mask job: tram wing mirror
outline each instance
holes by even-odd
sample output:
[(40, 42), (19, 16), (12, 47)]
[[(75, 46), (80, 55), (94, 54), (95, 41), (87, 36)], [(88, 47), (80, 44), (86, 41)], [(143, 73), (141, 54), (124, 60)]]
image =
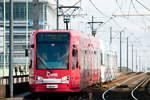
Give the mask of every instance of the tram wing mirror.
[(25, 49), (25, 57), (28, 57), (28, 49)]
[(72, 51), (72, 55), (74, 58), (77, 54), (77, 51), (78, 50), (74, 49)]
[(34, 44), (33, 44), (29, 46), (31, 47), (29, 48), (34, 48)]

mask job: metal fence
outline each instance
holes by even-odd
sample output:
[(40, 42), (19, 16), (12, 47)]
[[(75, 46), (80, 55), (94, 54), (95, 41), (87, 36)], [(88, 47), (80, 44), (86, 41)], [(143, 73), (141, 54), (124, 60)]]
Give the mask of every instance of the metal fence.
[[(13, 78), (13, 82), (14, 84), (18, 83), (22, 83), (29, 82), (29, 76), (27, 75), (17, 75), (19, 76), (14, 76)], [(9, 79), (9, 77), (7, 76), (3, 76), (5, 77), (0, 77), (0, 85), (8, 85)]]

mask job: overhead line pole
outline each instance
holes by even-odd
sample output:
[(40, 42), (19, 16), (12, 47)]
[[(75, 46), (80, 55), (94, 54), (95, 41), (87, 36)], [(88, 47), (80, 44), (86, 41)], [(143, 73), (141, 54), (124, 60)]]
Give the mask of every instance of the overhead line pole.
[(91, 22), (92, 25), (91, 30), (92, 28), (92, 35), (96, 36), (94, 35), (97, 33), (94, 34), (93, 30), (94, 31), (93, 27), (94, 17), (92, 15), (92, 24)]
[(122, 32), (120, 32), (120, 73), (122, 71), (121, 66), (122, 68), (122, 43), (121, 45), (122, 39), (121, 38), (122, 36)]
[(137, 59), (137, 48), (136, 51), (136, 73), (138, 70)]
[(127, 38), (127, 73), (128, 71), (128, 36)]
[(142, 70), (140, 71), (143, 71), (143, 69), (141, 70), (141, 57), (140, 55), (139, 58), (139, 71)]
[[(75, 11), (77, 11), (75, 10), (81, 7), (78, 6), (59, 6), (61, 7), (57, 7), (62, 11), (62, 14), (57, 16), (63, 16), (63, 20), (66, 25), (66, 30), (68, 30), (68, 28), (69, 30), (68, 25), (70, 21), (70, 18), (74, 12)], [(63, 9), (67, 9), (65, 8), (70, 8), (68, 9), (74, 8), (73, 12), (69, 15), (70, 14), (65, 14), (63, 11)]]
[(39, 30), (39, 0), (33, 0), (33, 11), (32, 9), (33, 13), (33, 29), (35, 30)]
[(133, 71), (133, 43), (132, 45), (132, 73)]
[(43, 3), (42, 9), (43, 8), (42, 10), (43, 14), (42, 13), (43, 25), (42, 23), (43, 27), (43, 31), (45, 28), (45, 12), (46, 14), (45, 8), (46, 6), (44, 2)]
[(4, 0), (3, 3), (4, 8), (3, 12), (4, 10), (3, 15), (4, 18), (3, 21), (4, 19), (3, 24), (3, 37), (4, 35), (3, 44), (4, 44), (3, 47), (3, 59), (4, 57), (3, 66), (3, 77), (5, 75), (6, 61), (6, 1)]
[(92, 15), (92, 21), (87, 23), (89, 24), (93, 24), (91, 26), (92, 34), (95, 38), (96, 32), (96, 30), (94, 30), (94, 24), (97, 23), (103, 24), (103, 22), (94, 21), (94, 17)]
[(13, 97), (13, 0), (10, 0), (10, 22), (9, 23), (10, 27), (9, 25), (10, 30), (8, 31), (10, 31), (9, 40), (9, 87), (10, 97)]
[(59, 17), (58, 13), (59, 5), (59, 0), (56, 0), (56, 29), (59, 30)]
[[(28, 49), (28, 39), (29, 41), (28, 37), (29, 33), (28, 32), (28, 0), (26, 0), (26, 49)], [(26, 57), (26, 58), (25, 71), (27, 75), (28, 63), (28, 57)]]
[(110, 46), (112, 42), (112, 27), (110, 27)]

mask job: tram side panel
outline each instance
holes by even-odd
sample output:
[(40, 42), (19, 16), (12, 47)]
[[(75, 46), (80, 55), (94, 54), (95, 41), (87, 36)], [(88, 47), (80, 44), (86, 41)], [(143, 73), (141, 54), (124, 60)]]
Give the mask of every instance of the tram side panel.
[(100, 82), (100, 64), (98, 62), (99, 60), (98, 56), (100, 52), (98, 51), (100, 51), (100, 47), (97, 45), (99, 45), (99, 41), (92, 37), (85, 37), (81, 36), (80, 39), (80, 58), (81, 74), (81, 88), (84, 88), (92, 85), (98, 83), (96, 82)]
[(109, 50), (103, 50), (101, 56), (102, 61), (100, 62), (102, 63), (101, 66), (101, 82), (103, 83), (104, 82), (108, 82), (113, 80), (116, 79), (117, 75), (117, 57), (116, 52), (112, 52), (112, 50), (107, 51)]

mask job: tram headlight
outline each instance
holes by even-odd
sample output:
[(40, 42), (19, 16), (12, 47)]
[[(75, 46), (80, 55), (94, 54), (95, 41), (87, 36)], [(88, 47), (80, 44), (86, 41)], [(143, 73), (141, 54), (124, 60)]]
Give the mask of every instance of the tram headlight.
[(63, 83), (69, 83), (69, 76), (65, 76), (64, 77), (63, 76), (61, 80), (62, 82)]
[(43, 79), (43, 77), (37, 76), (36, 77), (37, 82), (38, 81), (42, 81)]

